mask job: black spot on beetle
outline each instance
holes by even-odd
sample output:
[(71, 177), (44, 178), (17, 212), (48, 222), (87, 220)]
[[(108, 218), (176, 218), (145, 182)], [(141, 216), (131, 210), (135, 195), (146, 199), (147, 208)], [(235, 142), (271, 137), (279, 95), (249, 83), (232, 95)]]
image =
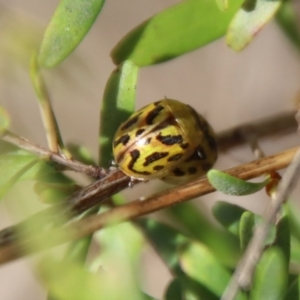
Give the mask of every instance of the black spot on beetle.
[(156, 161), (161, 159), (165, 157), (170, 153), (168, 152), (155, 152), (145, 158), (145, 163), (144, 161), (143, 166), (147, 166)]
[(158, 166), (154, 166), (153, 169), (155, 171), (159, 171), (163, 169), (165, 167), (162, 165), (156, 165)]
[(211, 150), (213, 151), (217, 151), (217, 145), (216, 141), (214, 137), (208, 133), (206, 135), (206, 139)]
[(191, 176), (192, 175), (197, 173), (197, 168), (195, 167), (192, 167), (188, 168), (188, 172)]
[(129, 139), (130, 141), (130, 136), (127, 134), (124, 135), (119, 138), (119, 139), (114, 142), (114, 147), (118, 146), (121, 142), (124, 146), (128, 143)]
[(212, 168), (212, 164), (207, 162), (203, 162), (202, 166), (201, 164), (202, 169), (206, 172), (210, 170)]
[(189, 145), (188, 143), (184, 143), (179, 146), (183, 149), (187, 149)]
[(168, 135), (164, 136), (160, 134), (155, 138), (162, 143), (162, 144), (167, 145), (181, 144), (183, 140), (183, 139), (182, 135)]
[(138, 114), (132, 118), (131, 118), (127, 121), (125, 122), (121, 128), (121, 130), (126, 130), (132, 126), (136, 124), (141, 114), (140, 112), (139, 114)]
[(179, 160), (182, 156), (184, 154), (180, 153), (177, 153), (179, 154), (175, 154), (171, 156), (166, 160), (170, 161), (168, 162), (175, 161)]
[(178, 168), (177, 168), (172, 171), (174, 175), (180, 177), (180, 176), (184, 176), (185, 174), (185, 172), (184, 172)]
[(140, 136), (145, 130), (145, 128), (141, 128), (137, 130), (135, 136), (136, 134), (136, 137)]
[(149, 112), (145, 118), (146, 122), (146, 124), (150, 125), (153, 124), (154, 119), (159, 115), (160, 111), (161, 111), (165, 108), (163, 106), (157, 105), (156, 107)]
[(140, 156), (140, 151), (136, 149), (130, 152), (131, 160), (128, 165), (128, 169), (137, 174), (146, 175), (150, 175), (151, 173), (147, 171), (138, 171), (134, 169), (134, 165), (139, 158)]

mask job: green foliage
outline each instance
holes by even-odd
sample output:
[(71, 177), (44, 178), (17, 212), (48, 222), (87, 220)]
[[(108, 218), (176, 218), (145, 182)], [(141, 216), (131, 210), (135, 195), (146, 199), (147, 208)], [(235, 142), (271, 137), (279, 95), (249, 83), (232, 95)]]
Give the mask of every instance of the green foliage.
[(233, 16), (243, 1), (241, 0), (230, 0), (228, 10), (222, 12), (217, 6), (214, 1), (209, 1), (187, 0), (170, 7), (147, 20), (135, 28), (123, 38), (111, 52), (112, 59), (117, 65), (121, 63), (125, 60), (129, 59), (139, 66), (145, 66), (163, 62), (169, 60), (205, 45), (219, 38), (225, 34), (228, 25)]
[(279, 300), (283, 298), (284, 293), (286, 289), (287, 281), (287, 274), (286, 270), (287, 266), (287, 262), (281, 250), (276, 247), (273, 247), (266, 250), (263, 255), (256, 269), (254, 277), (253, 287), (251, 290), (250, 298), (249, 299), (253, 300), (266, 299), (270, 299)]
[(50, 68), (55, 66), (65, 59), (78, 45), (88, 32), (101, 10), (105, 0), (61, 0), (45, 32), (38, 56), (39, 64), (44, 67)]
[(245, 181), (225, 173), (211, 168), (207, 174), (208, 179), (211, 184), (215, 189), (224, 193), (228, 195), (240, 196), (252, 194), (260, 190), (266, 186), (269, 182), (269, 178), (266, 178), (266, 180), (260, 183), (253, 183)]
[[(213, 214), (221, 226), (217, 226), (202, 212), (190, 203), (181, 204), (169, 209), (168, 214), (177, 226), (173, 227), (149, 218), (122, 224), (114, 224), (90, 236), (71, 243), (62, 251), (44, 253), (37, 266), (38, 274), (49, 294), (49, 299), (57, 300), (82, 299), (155, 299), (143, 292), (139, 266), (143, 247), (146, 243), (152, 246), (170, 271), (173, 278), (166, 289), (164, 299), (194, 299), (217, 300), (221, 297), (241, 256), (245, 251), (256, 227), (262, 221), (260, 217), (242, 207), (219, 201), (212, 207)], [(244, 2), (240, 0), (186, 0), (163, 10), (134, 28), (118, 42), (110, 54), (117, 67), (108, 78), (101, 105), (99, 144), (99, 161), (101, 166), (108, 167), (111, 156), (111, 146), (114, 133), (121, 120), (125, 120), (135, 109), (136, 88), (140, 67), (161, 63), (202, 47), (224, 35), (232, 49), (241, 50), (251, 41), (256, 33), (279, 11), (277, 19), (287, 35), (299, 49), (300, 36), (290, 2), (261, 0)], [(294, 210), (287, 206), (287, 212), (283, 211), (272, 228), (264, 245), (263, 255), (258, 264), (250, 291), (240, 291), (237, 299), (299, 299), (299, 275), (289, 272), (289, 263), (300, 264), (300, 222)], [(33, 56), (31, 74), (33, 86), (40, 103), (47, 103), (48, 116), (53, 113), (42, 75), (42, 69), (54, 67), (69, 56), (84, 38), (102, 9), (104, 0), (61, 0), (45, 32), (37, 57)], [(0, 142), (0, 195), (1, 199), (17, 185), (23, 182), (34, 182), (35, 191), (44, 203), (61, 203), (81, 186), (63, 172), (60, 166), (49, 161), (47, 157), (39, 158), (28, 152)], [(241, 196), (257, 192), (269, 183), (269, 178), (260, 183), (249, 183), (216, 170), (208, 172), (208, 179), (215, 188), (226, 194)], [(55, 235), (48, 234), (44, 229), (52, 226), (46, 214), (27, 222), (19, 232), (21, 236), (33, 238), (31, 248), (35, 251), (46, 248), (51, 239), (59, 241), (72, 233), (57, 230)], [(94, 160), (87, 149), (80, 145), (73, 145), (68, 148), (75, 158), (87, 164), (94, 164)], [(6, 111), (0, 107), (0, 135), (8, 130), (10, 122)], [(47, 136), (56, 135), (63, 151), (62, 143), (54, 116), (52, 123), (55, 132), (46, 132)], [(114, 195), (111, 205), (121, 205), (125, 202), (120, 195)], [(62, 224), (70, 220), (62, 220), (57, 210), (51, 216), (55, 216), (55, 224)], [(104, 212), (96, 208), (88, 211), (77, 218)], [(38, 243), (33, 239), (37, 234), (43, 237)], [(97, 250), (90, 254), (90, 248)], [(44, 114), (46, 109), (41, 106)]]
[(112, 159), (112, 143), (114, 134), (122, 121), (124, 121), (135, 111), (136, 89), (139, 68), (134, 63), (129, 60), (123, 62), (120, 66), (113, 71), (108, 80), (104, 92), (101, 110), (100, 120), (99, 153), (99, 165), (105, 167), (109, 167), (109, 163)]
[(281, 27), (287, 36), (297, 48), (299, 51), (300, 49), (300, 34), (299, 30), (297, 26), (297, 18), (296, 13), (292, 5), (291, 1), (284, 1), (281, 6), (277, 14), (277, 19), (278, 23)]
[(281, 0), (270, 1), (268, 0), (251, 0), (249, 1), (245, 1), (243, 5), (234, 17), (228, 29), (227, 36), (226, 35), (227, 44), (233, 49), (239, 51), (246, 47), (251, 41), (261, 28), (272, 18), (279, 8), (283, 1)]

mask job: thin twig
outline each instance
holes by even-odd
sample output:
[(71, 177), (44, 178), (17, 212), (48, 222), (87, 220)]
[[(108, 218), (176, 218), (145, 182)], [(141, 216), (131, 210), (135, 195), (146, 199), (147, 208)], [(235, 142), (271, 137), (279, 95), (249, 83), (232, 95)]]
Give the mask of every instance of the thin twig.
[(49, 147), (52, 152), (57, 153), (59, 152), (59, 146), (64, 150), (64, 146), (60, 135), (58, 126), (54, 112), (51, 104), (50, 97), (49, 93), (46, 87), (46, 85), (41, 74), (41, 71), (37, 59), (36, 52), (32, 56), (30, 64), (30, 76), (33, 87), (37, 96), (41, 115)]
[[(100, 215), (90, 216), (86, 218), (69, 224), (61, 228), (56, 229), (47, 233), (47, 236), (51, 242), (51, 236), (60, 238), (53, 238), (51, 246), (53, 246), (72, 240), (78, 239), (88, 235), (98, 230), (107, 225), (114, 223), (133, 219), (188, 200), (213, 192), (214, 188), (209, 183), (205, 177), (193, 182), (157, 193), (144, 199), (137, 199), (129, 203), (112, 209)], [(289, 150), (245, 164), (229, 169), (226, 172), (232, 175), (245, 180), (257, 177), (261, 175), (287, 167), (292, 160), (298, 148), (294, 148)], [(18, 244), (14, 241), (9, 241), (0, 248), (0, 263), (4, 263), (22, 256), (29, 253), (28, 250), (33, 251), (29, 244), (35, 240), (44, 238), (44, 233), (40, 237), (37, 235), (22, 238), (22, 245)], [(28, 251), (25, 253), (24, 249)], [(41, 250), (41, 248), (35, 250)]]
[(103, 177), (108, 174), (108, 170), (95, 166), (91, 165), (87, 165), (75, 160), (71, 160), (64, 157), (57, 153), (52, 152), (27, 140), (27, 139), (21, 137), (11, 132), (7, 131), (1, 136), (1, 139), (12, 144), (13, 144), (34, 154), (45, 158), (64, 166), (73, 171), (80, 172), (98, 179)]
[(281, 113), (276, 115), (251, 122), (242, 124), (233, 128), (220, 132), (217, 137), (218, 147), (221, 151), (226, 151), (226, 150), (235, 146), (241, 145), (245, 143), (245, 139), (244, 134), (245, 129), (254, 133), (258, 139), (263, 137), (278, 136), (291, 132), (297, 132), (297, 123), (295, 119), (296, 111), (292, 111), (290, 112)]
[(234, 274), (230, 282), (221, 299), (222, 300), (233, 300), (240, 289), (244, 289), (249, 288), (255, 267), (259, 260), (262, 254), (264, 246), (264, 242), (268, 233), (270, 227), (285, 200), (287, 199), (300, 176), (300, 148), (295, 155), (292, 162), (287, 169), (278, 187), (278, 191), (274, 202), (266, 212), (262, 224), (258, 226), (251, 241), (238, 265)]
[[(242, 124), (227, 130), (220, 132), (217, 136), (218, 147), (220, 151), (225, 151), (232, 147), (244, 144), (246, 141), (244, 132), (245, 130), (250, 131), (257, 136), (257, 138), (274, 135), (279, 135), (288, 132), (296, 132), (297, 128), (297, 124), (295, 118), (295, 111), (283, 113), (267, 118), (249, 123)], [(61, 155), (50, 151), (31, 142), (26, 139), (8, 131), (1, 136), (1, 139), (37, 155), (45, 157), (48, 159), (67, 167), (68, 169), (84, 173), (95, 178), (101, 178), (105, 176), (109, 173), (106, 169), (90, 165), (88, 166), (78, 161), (68, 159)]]

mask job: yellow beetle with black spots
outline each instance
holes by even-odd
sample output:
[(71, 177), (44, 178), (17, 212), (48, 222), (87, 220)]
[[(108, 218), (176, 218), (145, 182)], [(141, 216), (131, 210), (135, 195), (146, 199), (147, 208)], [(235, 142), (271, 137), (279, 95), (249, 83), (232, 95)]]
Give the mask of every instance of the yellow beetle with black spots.
[(114, 158), (120, 169), (127, 175), (135, 179), (142, 180), (149, 180), (157, 178), (161, 179), (169, 183), (177, 184), (187, 182), (202, 176), (212, 167), (217, 158), (217, 147), (215, 134), (209, 123), (190, 106), (176, 100), (164, 99), (148, 105), (132, 114), (128, 120), (121, 124), (114, 136), (113, 149)]

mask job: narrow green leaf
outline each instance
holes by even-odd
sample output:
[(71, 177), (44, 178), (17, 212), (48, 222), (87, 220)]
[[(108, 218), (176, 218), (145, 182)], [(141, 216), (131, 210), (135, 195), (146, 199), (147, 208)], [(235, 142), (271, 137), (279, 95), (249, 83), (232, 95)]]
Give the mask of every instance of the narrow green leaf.
[(4, 108), (0, 106), (0, 135), (8, 129), (10, 125), (10, 120), (9, 116), (7, 112)]
[(64, 260), (69, 261), (75, 261), (84, 266), (84, 265), (86, 261), (88, 252), (90, 248), (90, 246), (92, 239), (92, 235), (91, 235), (71, 243), (68, 248), (66, 252)]
[[(231, 276), (230, 272), (220, 264), (220, 263), (212, 254), (210, 250), (203, 245), (199, 243), (189, 243), (182, 252), (180, 256), (180, 260), (182, 268), (186, 274), (192, 278), (206, 287), (216, 295), (220, 298), (223, 293), (230, 280)], [(243, 294), (239, 293), (235, 299), (246, 299)]]
[(241, 251), (244, 252), (247, 247), (248, 244), (252, 237), (253, 231), (255, 225), (254, 214), (251, 212), (247, 211), (242, 214), (239, 225), (239, 233), (240, 239)]
[[(35, 183), (34, 188), (35, 193), (39, 196), (39, 200), (44, 203), (53, 204), (58, 203), (64, 200), (69, 196), (75, 192), (80, 188), (77, 184), (73, 183), (72, 180), (68, 178), (68, 182), (67, 184), (64, 179), (63, 181), (65, 182), (60, 183), (54, 182), (48, 181), (50, 182), (40, 181), (40, 180)], [(63, 175), (59, 173), (55, 173), (56, 177), (60, 177), (60, 174), (63, 178), (67, 178)]]
[(238, 235), (239, 233), (239, 223), (242, 216), (246, 211), (247, 210), (237, 205), (222, 201), (217, 201), (214, 205), (212, 209), (213, 214), (218, 221), (233, 234)]
[(14, 186), (17, 181), (19, 181), (22, 176), (35, 165), (39, 162), (39, 159), (36, 158), (30, 161), (25, 165), (21, 168), (15, 172), (13, 176), (9, 178), (6, 178), (6, 182), (0, 186), (0, 199), (2, 199), (7, 192)]
[[(166, 225), (150, 219), (138, 220), (138, 224), (142, 229), (148, 239), (155, 249), (158, 254), (172, 272), (172, 273), (176, 275), (180, 283), (182, 291), (183, 299), (196, 299), (217, 300), (215, 294), (204, 285), (193, 280), (185, 274), (183, 273), (179, 264), (179, 257), (180, 249), (190, 241), (189, 237), (183, 234), (179, 231)], [(170, 296), (173, 292), (179, 288), (178, 286), (172, 286), (167, 294)]]
[(175, 278), (169, 285), (167, 288), (166, 293), (164, 299), (167, 300), (180, 300), (184, 299), (181, 285), (181, 281), (177, 278)]
[(300, 295), (299, 290), (299, 282), (300, 284), (299, 276), (297, 275), (291, 274), (293, 275), (289, 275), (288, 285), (287, 290), (283, 298), (281, 299), (288, 300), (299, 300)]
[(103, 167), (109, 167), (112, 159), (112, 145), (113, 137), (119, 125), (129, 117), (135, 111), (136, 89), (139, 68), (131, 61), (125, 61), (124, 63), (113, 71), (107, 82), (104, 93), (102, 104), (100, 120), (99, 154), (99, 164)]
[(40, 263), (39, 268), (43, 282), (48, 289), (52, 299), (92, 300), (101, 299), (120, 299), (143, 300), (153, 300), (153, 298), (141, 292), (139, 285), (140, 277), (138, 267), (143, 240), (139, 231), (131, 223), (123, 223), (114, 226), (108, 227), (94, 234), (94, 240), (99, 246), (101, 250), (94, 253), (90, 267), (82, 264), (85, 259), (83, 255), (82, 251), (86, 253), (87, 240), (82, 243), (77, 245), (80, 248), (70, 252), (70, 256), (59, 262), (47, 257)]
[(245, 1), (242, 8), (237, 12), (229, 26), (226, 38), (228, 46), (237, 51), (240, 51), (250, 43), (254, 37), (261, 29), (275, 14), (279, 8), (282, 2), (281, 0), (257, 0), (255, 1), (251, 0), (249, 1)]
[(101, 9), (104, 3), (104, 0), (61, 0), (45, 32), (38, 57), (39, 64), (44, 67), (49, 68), (53, 67), (66, 58), (79, 44), (93, 24)]
[(168, 212), (178, 225), (186, 230), (196, 239), (197, 239), (209, 247), (214, 255), (223, 263), (228, 266), (234, 266), (237, 262), (240, 254), (238, 240), (236, 236), (223, 229), (220, 230), (220, 228), (214, 225), (208, 217), (206, 213), (202, 211), (190, 202), (186, 202), (178, 205), (173, 206), (166, 211)]
[(54, 164), (43, 160), (23, 150), (16, 149), (0, 156), (0, 198), (17, 182), (21, 180), (35, 180), (40, 187), (36, 187), (37, 191), (43, 192), (48, 193), (54, 193), (56, 198), (53, 199), (63, 199), (67, 195), (68, 195), (77, 188), (74, 184), (74, 182), (65, 175), (57, 171)]
[(276, 235), (275, 242), (274, 244), (278, 246), (282, 251), (285, 257), (287, 264), (288, 265), (290, 261), (291, 249), (291, 241), (290, 228), (288, 216), (286, 213), (283, 213), (276, 225)]
[(182, 246), (189, 241), (188, 237), (184, 235), (179, 231), (166, 225), (151, 219), (143, 219), (141, 220), (137, 220), (139, 225), (143, 230), (145, 234), (160, 256), (166, 264), (172, 271), (178, 275), (182, 274), (178, 264), (178, 249)]
[(218, 297), (210, 291), (208, 290), (197, 282), (191, 279), (187, 276), (179, 276), (172, 281), (168, 287), (166, 291), (165, 297), (162, 299), (171, 300), (183, 300), (181, 299), (188, 300), (197, 300), (201, 299), (210, 300), (219, 300), (219, 297)]
[(127, 299), (138, 300), (149, 299), (149, 297), (142, 293), (139, 286), (140, 282), (139, 266), (140, 258), (143, 242), (143, 237), (134, 225), (128, 222), (105, 228), (98, 232), (94, 233), (95, 240), (99, 245), (101, 249), (98, 256), (91, 264), (90, 270), (98, 273), (99, 279), (98, 284), (101, 288), (101, 297), (97, 299)]
[(18, 151), (19, 149), (18, 147), (14, 145), (4, 141), (0, 139), (0, 157), (5, 154), (9, 153), (13, 153), (14, 151)]
[(59, 150), (58, 145), (65, 152), (64, 154), (68, 157), (70, 157), (64, 146), (60, 133), (54, 112), (52, 107), (49, 94), (41, 72), (39, 64), (38, 64), (36, 55), (34, 54), (32, 57), (30, 65), (30, 76), (33, 87), (37, 97), (40, 109), (42, 119), (47, 139), (50, 150), (57, 153)]
[(111, 53), (112, 58), (115, 64), (119, 64), (128, 58), (140, 66), (145, 66), (154, 64), (169, 60), (205, 45), (219, 38), (224, 35), (233, 16), (244, 0), (229, 0), (229, 9), (223, 12), (219, 9), (214, 1), (198, 0), (186, 0), (174, 5), (155, 15), (135, 28), (124, 37), (115, 47)]
[(269, 182), (269, 178), (262, 182), (258, 183), (254, 183), (245, 181), (235, 177), (223, 172), (213, 169), (212, 169), (207, 173), (207, 177), (210, 183), (215, 189), (224, 193), (224, 194), (231, 195), (240, 196), (252, 194), (260, 190), (266, 186)]
[[(36, 156), (28, 154), (28, 152), (22, 151), (14, 151), (16, 152), (8, 153), (4, 154), (0, 156), (0, 187), (1, 187), (7, 183), (16, 173), (27, 165), (36, 160)], [(30, 177), (29, 173), (26, 175)]]
[(43, 281), (44, 285), (51, 294), (50, 299), (63, 299), (82, 300), (109, 299), (108, 295), (103, 294), (101, 287), (101, 282), (99, 276), (90, 272), (82, 267), (77, 261), (60, 261), (55, 260), (50, 257), (47, 257), (42, 260), (38, 266), (40, 278)]
[(299, 215), (300, 213), (298, 208), (293, 205), (289, 202), (285, 205), (290, 225), (290, 229), (292, 236), (298, 240), (299, 243), (300, 241), (300, 224)]
[(277, 247), (271, 247), (265, 251), (260, 261), (257, 266), (254, 276), (253, 285), (250, 296), (250, 300), (259, 300), (264, 299), (281, 300), (285, 292), (287, 283), (287, 266), (286, 261), (284, 255), (281, 250)]
[(291, 257), (290, 259), (291, 263), (300, 265), (300, 243), (295, 237), (291, 236)]
[(295, 8), (293, 6), (292, 1), (284, 1), (281, 6), (276, 16), (277, 17), (277, 21), (280, 26), (285, 33), (286, 35), (297, 48), (299, 51), (300, 49), (300, 30), (298, 25), (297, 24), (297, 17)]

